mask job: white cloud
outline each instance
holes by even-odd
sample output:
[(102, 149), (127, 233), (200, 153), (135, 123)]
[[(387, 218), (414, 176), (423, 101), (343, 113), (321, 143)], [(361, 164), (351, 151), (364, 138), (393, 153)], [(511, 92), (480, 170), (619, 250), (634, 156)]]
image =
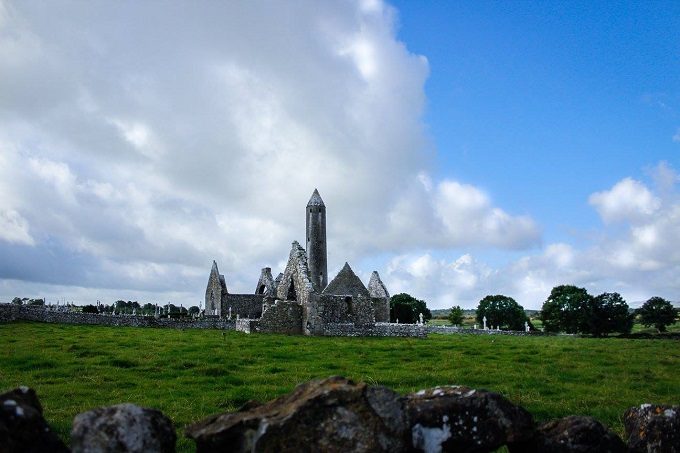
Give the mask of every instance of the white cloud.
[(627, 178), (617, 183), (611, 190), (591, 194), (589, 199), (589, 203), (596, 208), (602, 219), (606, 222), (629, 221), (640, 221), (654, 214), (660, 208), (660, 200), (652, 194), (650, 190), (642, 183), (631, 178)]
[(680, 143), (680, 128), (679, 128), (675, 135), (674, 134), (673, 138), (672, 138), (674, 142), (676, 142)]
[(36, 244), (29, 232), (28, 222), (16, 211), (0, 209), (0, 239), (12, 243), (31, 245)]
[[(385, 281), (399, 290), (412, 291), (436, 308), (447, 308), (456, 304), (471, 308), (476, 307), (480, 299), (489, 294), (501, 293), (513, 297), (527, 309), (539, 309), (555, 285), (572, 284), (584, 287), (592, 294), (615, 291), (621, 293), (632, 306), (657, 295), (676, 301), (680, 292), (680, 246), (680, 197), (677, 190), (678, 175), (667, 163), (660, 163), (650, 175), (657, 185), (656, 190), (650, 189), (642, 183), (629, 178), (621, 180), (608, 190), (593, 194), (590, 198), (591, 203), (599, 212), (605, 224), (590, 243), (580, 248), (566, 243), (553, 243), (546, 245), (540, 253), (522, 256), (507, 264), (494, 267), (479, 261), (469, 254), (458, 257), (435, 260), (430, 254), (416, 255), (401, 255), (391, 260)], [(479, 201), (474, 205), (483, 205), (484, 198), (476, 194)], [(615, 219), (618, 223), (610, 226)]]
[(0, 117), (0, 207), (3, 230), (0, 254), (0, 278), (97, 288), (146, 289), (201, 295), (212, 259), (217, 259), (233, 291), (250, 291), (260, 267), (277, 263), (288, 254), (291, 241), (304, 235), (304, 206), (314, 186), (319, 188), (329, 208), (329, 265), (360, 260), (374, 253), (472, 245), (520, 249), (537, 243), (540, 235), (531, 220), (506, 213), (477, 188), (451, 180), (436, 182), (428, 177), (429, 145), (422, 119), (429, 66), (426, 57), (413, 54), (396, 38), (396, 11), (379, 0), (339, 3), (210, 3), (185, 6), (119, 3), (38, 5), (30, 2), (2, 4), (0, 15), (0, 83)]

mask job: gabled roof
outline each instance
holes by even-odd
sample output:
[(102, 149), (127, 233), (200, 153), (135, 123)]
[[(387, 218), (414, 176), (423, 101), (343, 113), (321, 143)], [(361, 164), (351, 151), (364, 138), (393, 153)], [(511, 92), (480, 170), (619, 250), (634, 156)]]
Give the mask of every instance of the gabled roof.
[(325, 205), (317, 189), (315, 189), (307, 205), (307, 207), (314, 206), (321, 206), (325, 207)]
[(389, 293), (384, 284), (381, 280), (379, 275), (377, 271), (373, 271), (370, 279), (368, 285), (368, 291), (371, 297), (382, 298), (388, 298), (390, 297)]
[(341, 295), (360, 296), (370, 297), (369, 292), (361, 281), (352, 270), (347, 262), (341, 270), (322, 292), (322, 294), (335, 295)]

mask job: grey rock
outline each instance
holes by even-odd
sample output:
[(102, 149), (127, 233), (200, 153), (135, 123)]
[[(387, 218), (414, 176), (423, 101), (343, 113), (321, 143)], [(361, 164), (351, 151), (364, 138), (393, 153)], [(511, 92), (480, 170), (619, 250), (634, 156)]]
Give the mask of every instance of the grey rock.
[(398, 395), (389, 389), (358, 384), (341, 377), (332, 377), (327, 379), (313, 381), (300, 385), (291, 393), (270, 402), (245, 411), (216, 415), (188, 427), (186, 431), (187, 436), (195, 440), (198, 452), (232, 451), (237, 452), (290, 452), (309, 451), (344, 452), (405, 451), (406, 423)]
[(530, 444), (513, 450), (527, 452), (546, 453), (550, 452), (561, 453), (625, 453), (627, 450), (626, 446), (619, 436), (591, 417), (583, 416), (569, 416), (564, 418), (550, 421), (541, 425), (537, 430), (536, 437)]
[(95, 453), (102, 452), (156, 452), (171, 453), (175, 451), (176, 435), (171, 420), (158, 410), (144, 408), (127, 403), (106, 407), (97, 408), (77, 415), (74, 420), (71, 436), (71, 445), (73, 452)]
[(492, 451), (502, 446), (526, 442), (533, 438), (534, 425), (532, 417), (526, 410), (513, 404), (499, 394), (462, 386), (446, 386), (423, 390), (405, 397), (405, 407), (410, 426), (410, 444), (415, 451), (436, 452), (483, 452)]
[(58, 452), (68, 452), (68, 449), (51, 428), (44, 418), (42, 412), (42, 407), (34, 390), (27, 387), (21, 387), (0, 395), (0, 452)]
[(624, 413), (624, 423), (626, 438), (630, 452), (644, 452), (675, 453), (680, 452), (680, 406), (643, 404), (639, 406), (630, 408)]

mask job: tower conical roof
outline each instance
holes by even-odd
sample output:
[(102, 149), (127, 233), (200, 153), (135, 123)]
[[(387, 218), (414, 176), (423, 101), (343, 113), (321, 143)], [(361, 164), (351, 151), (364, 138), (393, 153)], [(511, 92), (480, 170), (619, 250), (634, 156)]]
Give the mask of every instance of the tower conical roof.
[(336, 295), (345, 295), (370, 297), (367, 289), (351, 268), (347, 262), (341, 270), (323, 291), (323, 294)]
[(321, 206), (325, 207), (325, 205), (317, 189), (315, 189), (309, 201), (307, 206)]

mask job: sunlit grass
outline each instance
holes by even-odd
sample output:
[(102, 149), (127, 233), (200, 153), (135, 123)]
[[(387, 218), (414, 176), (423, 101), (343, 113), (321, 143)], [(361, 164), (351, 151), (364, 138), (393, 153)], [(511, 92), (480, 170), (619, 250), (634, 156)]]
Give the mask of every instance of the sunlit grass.
[(575, 414), (592, 415), (622, 434), (622, 414), (626, 408), (646, 402), (679, 404), (680, 393), (680, 348), (676, 340), (591, 339), (568, 337), (531, 337), (452, 335), (432, 335), (427, 339), (385, 338), (337, 338), (244, 334), (211, 330), (186, 330), (60, 325), (32, 323), (0, 324), (0, 392), (21, 385), (28, 385), (36, 389), (45, 409), (45, 416), (62, 438), (68, 440), (72, 418), (78, 413), (98, 406), (129, 402), (159, 409), (172, 418), (178, 429), (180, 451), (190, 451), (194, 444), (181, 435), (184, 425), (212, 414), (236, 409), (250, 399), (266, 401), (289, 391), (297, 384), (315, 378), (343, 375), (355, 380), (385, 385), (403, 394), (442, 384), (460, 384), (496, 391), (528, 409), (539, 420)]

